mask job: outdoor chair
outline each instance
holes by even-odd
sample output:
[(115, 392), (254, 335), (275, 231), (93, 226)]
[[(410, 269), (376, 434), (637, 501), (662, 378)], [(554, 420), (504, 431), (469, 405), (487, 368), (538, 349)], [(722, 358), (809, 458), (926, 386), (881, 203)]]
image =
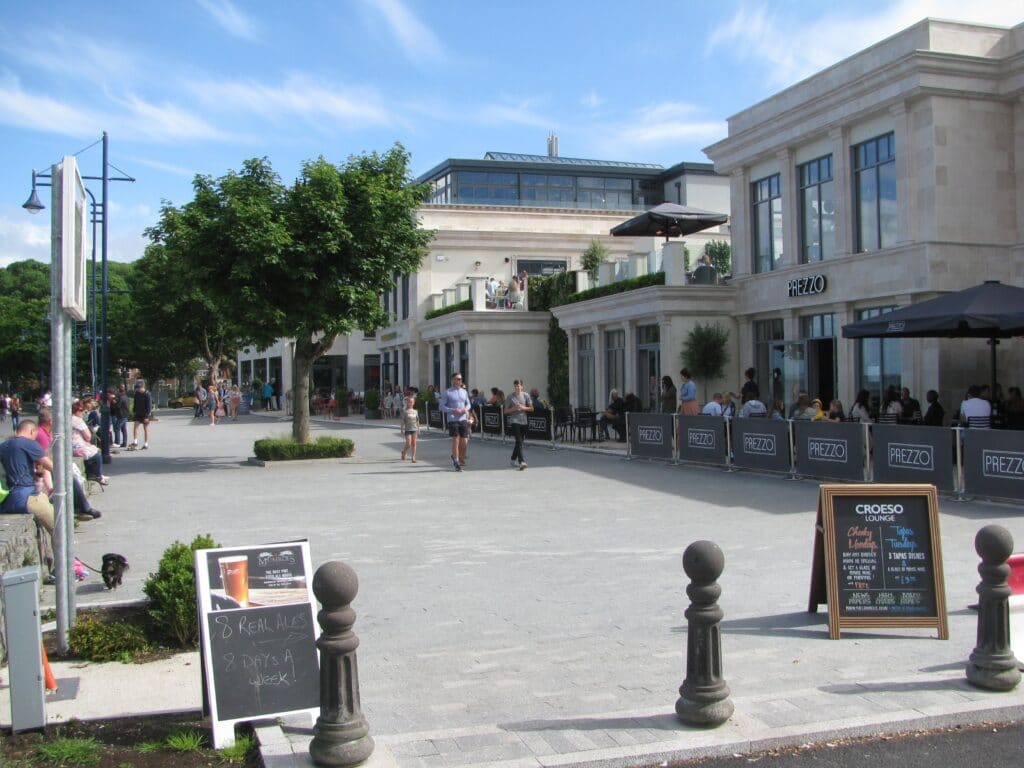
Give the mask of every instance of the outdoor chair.
[(566, 441), (567, 436), (573, 444), (576, 440), (576, 422), (574, 418), (572, 408), (555, 408), (554, 419), (554, 435), (556, 440)]
[(877, 423), (882, 424), (898, 424), (898, 416), (894, 414), (883, 413), (878, 415)]
[(580, 441), (596, 441), (597, 437), (597, 413), (589, 409), (579, 408), (576, 412), (576, 428)]
[(988, 416), (970, 416), (967, 421), (967, 426), (972, 429), (991, 429), (991, 418)]

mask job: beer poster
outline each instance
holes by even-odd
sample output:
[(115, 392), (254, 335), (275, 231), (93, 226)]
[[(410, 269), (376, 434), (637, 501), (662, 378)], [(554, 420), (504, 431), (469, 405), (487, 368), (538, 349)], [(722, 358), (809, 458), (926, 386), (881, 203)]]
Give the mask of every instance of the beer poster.
[(217, 749), (233, 743), (235, 722), (307, 711), (315, 718), (319, 711), (319, 667), (315, 641), (319, 632), (316, 622), (308, 541), (204, 550), (195, 552), (196, 582), (205, 688)]

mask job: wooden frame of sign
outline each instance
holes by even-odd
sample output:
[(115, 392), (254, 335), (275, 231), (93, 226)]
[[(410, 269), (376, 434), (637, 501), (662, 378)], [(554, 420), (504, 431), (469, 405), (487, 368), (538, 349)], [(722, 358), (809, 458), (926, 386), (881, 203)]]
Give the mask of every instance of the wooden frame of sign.
[(936, 628), (940, 640), (949, 638), (943, 574), (936, 488), (930, 484), (876, 484), (872, 485), (822, 484), (820, 488), (808, 612), (816, 612), (819, 605), (828, 602), (829, 639), (838, 639), (842, 628), (889, 627)]
[(200, 550), (194, 552), (205, 702), (211, 718), (214, 746), (219, 749), (234, 744), (236, 723), (306, 711), (314, 721), (319, 713), (319, 660), (317, 646), (316, 602), (311, 588), (312, 574), (308, 541), (301, 541)]

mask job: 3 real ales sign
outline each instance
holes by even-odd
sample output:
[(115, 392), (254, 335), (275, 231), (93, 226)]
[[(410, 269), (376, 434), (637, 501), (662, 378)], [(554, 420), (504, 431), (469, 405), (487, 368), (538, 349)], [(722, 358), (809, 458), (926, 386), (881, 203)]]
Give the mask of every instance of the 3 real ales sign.
[(307, 711), (314, 719), (319, 711), (319, 662), (315, 642), (317, 634), (308, 542), (298, 541), (287, 543), (195, 551), (195, 564), (205, 692), (210, 711), (215, 748), (233, 744), (235, 722)]
[(815, 613), (819, 604), (828, 602), (829, 638), (838, 639), (842, 628), (885, 627), (935, 627), (941, 639), (948, 639), (948, 632), (937, 505), (937, 491), (933, 485), (821, 485), (817, 515), (811, 586), (808, 610)]

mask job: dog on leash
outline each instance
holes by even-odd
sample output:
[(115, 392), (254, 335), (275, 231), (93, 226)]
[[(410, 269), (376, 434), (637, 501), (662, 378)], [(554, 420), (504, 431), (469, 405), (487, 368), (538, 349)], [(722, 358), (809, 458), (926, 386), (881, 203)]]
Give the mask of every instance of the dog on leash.
[(103, 555), (102, 560), (101, 575), (104, 583), (107, 589), (114, 589), (122, 584), (122, 579), (125, 571), (129, 570), (129, 565), (127, 560), (124, 556), (114, 553), (108, 553)]

